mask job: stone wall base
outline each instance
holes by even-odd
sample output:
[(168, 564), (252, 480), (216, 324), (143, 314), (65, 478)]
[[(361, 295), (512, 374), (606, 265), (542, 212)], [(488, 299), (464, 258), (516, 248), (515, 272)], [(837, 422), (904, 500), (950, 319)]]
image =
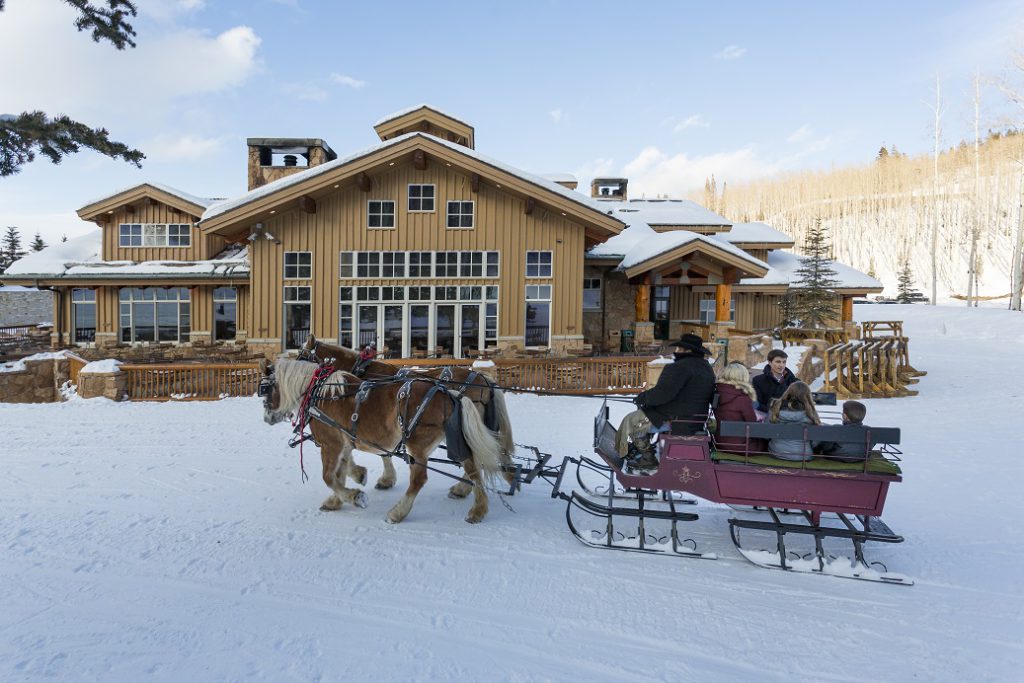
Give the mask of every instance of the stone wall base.
[(112, 373), (83, 373), (79, 374), (78, 395), (82, 398), (94, 398), (103, 397), (116, 401), (124, 400), (127, 392), (127, 374), (122, 372)]
[(30, 360), (23, 361), (26, 370), (7, 372), (0, 372), (0, 402), (15, 403), (44, 403), (61, 401), (60, 387), (69, 379), (69, 361), (65, 358), (58, 359)]

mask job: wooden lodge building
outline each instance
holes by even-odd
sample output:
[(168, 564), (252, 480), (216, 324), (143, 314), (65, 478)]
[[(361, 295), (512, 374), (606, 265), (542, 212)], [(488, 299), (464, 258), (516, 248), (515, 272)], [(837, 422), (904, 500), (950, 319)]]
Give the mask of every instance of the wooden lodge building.
[[(692, 329), (709, 338), (736, 329), (756, 332), (779, 325), (778, 299), (788, 290), (798, 261), (791, 238), (761, 223), (734, 224), (690, 200), (628, 200), (626, 179), (595, 179), (585, 195), (571, 176), (537, 176), (477, 153), (472, 125), (431, 107), (419, 106), (384, 118), (374, 126), (381, 143), (341, 159), (322, 139), (248, 138), (248, 192), (228, 200), (203, 199), (157, 183), (146, 183), (110, 194), (79, 209), (79, 218), (98, 224), (100, 230), (20, 259), (3, 276), (4, 283), (49, 288), (54, 292), (53, 345), (245, 345), (271, 356), (300, 345), (310, 333), (351, 347), (374, 341), (395, 357), (474, 356), (487, 349), (499, 353), (536, 350), (560, 354), (590, 345), (598, 350), (618, 350), (623, 331), (642, 343), (674, 338)], [(851, 321), (852, 297), (882, 291), (880, 282), (838, 263), (844, 323)]]

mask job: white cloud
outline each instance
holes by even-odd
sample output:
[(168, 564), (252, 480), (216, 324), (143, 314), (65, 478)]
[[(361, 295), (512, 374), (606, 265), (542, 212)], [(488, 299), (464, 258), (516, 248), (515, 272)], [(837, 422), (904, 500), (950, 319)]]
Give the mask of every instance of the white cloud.
[(148, 161), (156, 162), (175, 161), (195, 161), (210, 157), (221, 150), (224, 140), (220, 138), (204, 138), (188, 134), (181, 135), (161, 134), (139, 146), (145, 151)]
[(334, 83), (350, 87), (354, 89), (358, 89), (365, 86), (366, 82), (347, 75), (336, 73), (331, 73), (329, 78)]
[(700, 114), (694, 114), (678, 122), (673, 128), (673, 132), (677, 133), (689, 128), (696, 127), (706, 128), (710, 127), (710, 123), (702, 118)]
[[(106, 43), (96, 43), (74, 29), (75, 10), (58, 3), (13, 3), (0, 22), (0, 63), (13, 64), (24, 63), (27, 55), (31, 55), (31, 68), (0, 69), (0, 86), (6, 110), (44, 109), (52, 113), (63, 112), (73, 116), (110, 106), (111, 98), (131, 95), (131, 100), (153, 108), (182, 96), (209, 94), (236, 87), (245, 82), (259, 67), (257, 53), (261, 40), (249, 26), (236, 26), (215, 36), (203, 31), (164, 26), (158, 31), (141, 32), (136, 38), (138, 48), (119, 51)], [(46, 49), (39, 47), (40, 36), (46, 36)], [(136, 107), (138, 116), (144, 116), (144, 108)]]
[(555, 109), (550, 111), (549, 114), (553, 121), (557, 123), (563, 119), (564, 113), (559, 107)]
[[(597, 158), (586, 162), (581, 166), (572, 172), (580, 180), (602, 177), (607, 177), (613, 174), (614, 164), (614, 160), (610, 158)], [(585, 193), (589, 191), (589, 188), (584, 188)]]
[(629, 193), (631, 197), (667, 195), (671, 197), (681, 197), (691, 190), (703, 187), (705, 180), (713, 174), (721, 181), (740, 182), (773, 174), (780, 170), (780, 165), (761, 158), (752, 146), (700, 157), (690, 157), (683, 153), (670, 156), (656, 147), (648, 146), (622, 168), (622, 176), (629, 178)]
[(813, 133), (813, 131), (808, 124), (804, 124), (787, 137), (787, 142), (793, 143), (800, 142), (809, 138)]
[(747, 49), (734, 45), (729, 45), (714, 55), (716, 59), (725, 60), (729, 60), (736, 59), (742, 56), (746, 53)]
[(289, 84), (285, 86), (285, 90), (300, 100), (318, 102), (323, 102), (327, 100), (328, 96), (328, 92), (316, 84), (315, 83), (299, 83)]

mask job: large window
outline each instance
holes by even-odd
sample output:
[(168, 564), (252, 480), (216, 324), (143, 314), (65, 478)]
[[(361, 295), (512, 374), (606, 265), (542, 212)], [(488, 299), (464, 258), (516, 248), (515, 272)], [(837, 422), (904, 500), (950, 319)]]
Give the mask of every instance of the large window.
[(583, 310), (601, 310), (601, 302), (602, 282), (600, 278), (584, 278), (583, 283)]
[(74, 338), (74, 343), (95, 343), (96, 319), (96, 310), (95, 289), (79, 289), (72, 289), (72, 303)]
[(433, 212), (435, 209), (435, 186), (431, 184), (410, 184), (408, 187), (408, 211), (413, 212)]
[(237, 289), (232, 287), (214, 288), (213, 296), (214, 310), (214, 339), (219, 341), (236, 339), (237, 311)]
[(121, 341), (125, 343), (144, 342), (185, 342), (189, 340), (190, 324), (190, 301), (188, 288), (181, 287), (159, 288), (121, 288), (119, 292), (120, 307)]
[(551, 298), (551, 285), (526, 285), (526, 298), (525, 345), (529, 347), (547, 346), (550, 342)]
[(552, 277), (552, 251), (528, 251), (526, 254), (526, 276), (548, 278)]
[(311, 331), (311, 287), (305, 286), (285, 286), (284, 290), (285, 326), (285, 349), (299, 349), (308, 338)]
[(119, 246), (124, 247), (190, 247), (191, 224), (143, 224), (119, 224)]
[[(699, 302), (699, 318), (701, 324), (708, 324), (716, 322), (716, 300), (713, 298), (702, 298)], [(730, 321), (735, 321), (735, 298), (730, 299)]]
[(390, 251), (386, 252), (341, 252), (339, 256), (339, 278), (382, 278), (497, 278), (500, 271), (500, 255), (498, 251), (465, 251), (419, 252)]
[(390, 200), (368, 200), (367, 223), (369, 228), (376, 228), (389, 229), (395, 227), (395, 202)]
[(312, 256), (311, 252), (284, 252), (284, 279), (310, 279), (312, 276)]
[(469, 229), (474, 227), (474, 201), (447, 201), (447, 227), (452, 228)]

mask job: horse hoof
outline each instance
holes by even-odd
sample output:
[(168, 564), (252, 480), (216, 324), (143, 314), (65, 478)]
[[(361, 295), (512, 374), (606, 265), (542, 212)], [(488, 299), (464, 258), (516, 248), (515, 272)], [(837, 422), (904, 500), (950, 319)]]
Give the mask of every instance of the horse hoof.
[(389, 482), (380, 480), (375, 483), (375, 488), (379, 490), (386, 490), (391, 488), (394, 486), (394, 482)]
[(335, 507), (329, 506), (325, 504), (324, 504), (319, 507), (320, 512), (321, 511), (334, 511), (338, 510), (341, 506)]
[(368, 499), (365, 493), (360, 491), (354, 496), (353, 503), (357, 508), (366, 508), (368, 504)]
[(465, 519), (466, 522), (470, 524), (475, 524), (479, 523), (483, 521), (483, 517), (471, 516), (467, 516)]
[(466, 494), (462, 494), (454, 490), (449, 490), (448, 494), (448, 498), (458, 500), (464, 499)]

